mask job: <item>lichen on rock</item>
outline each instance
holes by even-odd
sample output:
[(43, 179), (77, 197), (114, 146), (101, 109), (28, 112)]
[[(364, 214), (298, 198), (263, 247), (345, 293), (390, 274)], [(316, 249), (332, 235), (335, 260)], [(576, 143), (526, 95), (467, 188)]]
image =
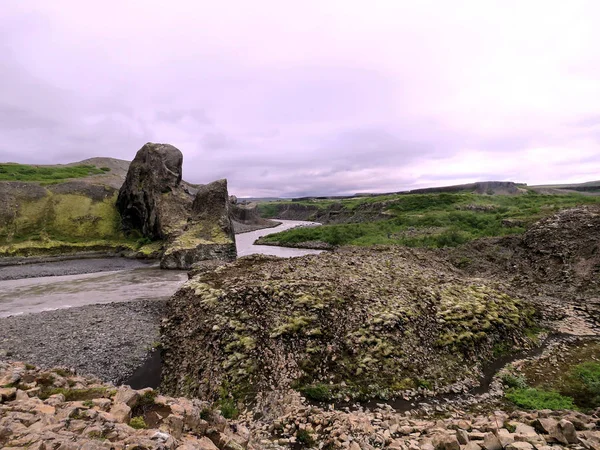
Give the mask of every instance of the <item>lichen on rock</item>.
[(286, 260), (260, 256), (246, 257), (213, 271), (199, 274), (182, 287), (168, 303), (168, 318), (163, 327), (164, 362), (163, 385), (168, 392), (216, 399), (225, 391), (236, 398), (248, 399), (257, 393), (294, 387), (302, 392), (324, 385), (329, 399), (350, 397), (362, 398), (395, 396), (410, 387), (424, 385), (439, 391), (454, 383), (477, 376), (481, 363), (492, 356), (494, 346), (500, 343), (514, 347), (528, 345), (525, 329), (530, 325), (534, 310), (526, 301), (510, 296), (499, 286), (480, 280), (461, 277), (451, 265), (424, 251), (395, 248), (360, 249), (347, 248), (331, 253)]

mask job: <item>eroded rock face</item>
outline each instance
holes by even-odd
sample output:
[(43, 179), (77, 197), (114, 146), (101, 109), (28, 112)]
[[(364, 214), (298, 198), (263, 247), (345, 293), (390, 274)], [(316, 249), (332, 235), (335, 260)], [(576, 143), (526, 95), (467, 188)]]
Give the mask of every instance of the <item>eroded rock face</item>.
[(473, 377), (477, 380), (475, 365), (490, 355), (494, 344), (528, 342), (523, 332), (531, 322), (532, 308), (524, 301), (512, 297), (484, 281), (464, 279), (446, 262), (435, 258), (430, 252), (397, 248), (360, 249), (348, 248), (330, 253), (287, 260), (261, 256), (245, 257), (211, 272), (204, 272), (192, 278), (170, 299), (167, 312), (168, 320), (162, 328), (164, 351), (163, 386), (168, 392), (210, 398), (217, 398), (225, 387), (233, 395), (243, 397), (250, 393), (295, 387), (316, 397), (337, 398), (400, 394), (424, 384), (442, 390)]
[(187, 218), (193, 197), (181, 188), (183, 155), (177, 148), (168, 144), (146, 143), (137, 153), (129, 168), (126, 179), (119, 192), (117, 203), (117, 207), (121, 215), (123, 228), (127, 232), (138, 231), (145, 237), (155, 240), (168, 238), (181, 227), (179, 223)]
[(165, 252), (161, 260), (161, 267), (168, 269), (190, 269), (196, 262), (215, 259), (228, 261), (236, 258), (237, 254), (233, 227), (230, 216), (229, 197), (227, 189), (227, 181), (222, 179), (200, 187), (191, 206), (190, 217), (180, 233), (174, 238)]

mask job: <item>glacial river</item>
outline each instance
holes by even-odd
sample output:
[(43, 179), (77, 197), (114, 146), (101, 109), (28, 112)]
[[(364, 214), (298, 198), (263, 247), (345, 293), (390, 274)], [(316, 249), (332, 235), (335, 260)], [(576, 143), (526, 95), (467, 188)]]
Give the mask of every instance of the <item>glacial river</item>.
[[(0, 317), (101, 303), (168, 298), (187, 280), (187, 271), (160, 270), (156, 263), (150, 264), (137, 260), (125, 269), (75, 275), (49, 276), (0, 281)], [(320, 253), (320, 251), (269, 246), (253, 245), (254, 241), (259, 237), (303, 225), (318, 225), (310, 222), (281, 220), (282, 224), (276, 227), (236, 235), (236, 243), (239, 257), (258, 253), (286, 257), (292, 257)], [(16, 270), (12, 267), (0, 268), (0, 273), (5, 270)], [(52, 264), (66, 264), (66, 262), (57, 262)], [(32, 270), (31, 264), (27, 269)]]

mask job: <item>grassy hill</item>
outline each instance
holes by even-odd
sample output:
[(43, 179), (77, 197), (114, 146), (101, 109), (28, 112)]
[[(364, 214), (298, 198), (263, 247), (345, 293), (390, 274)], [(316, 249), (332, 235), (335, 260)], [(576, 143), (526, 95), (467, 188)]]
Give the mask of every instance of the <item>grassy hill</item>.
[[(413, 247), (442, 247), (455, 246), (477, 238), (523, 233), (529, 224), (558, 210), (579, 205), (600, 203), (600, 197), (576, 193), (545, 195), (528, 190), (524, 195), (483, 195), (468, 193), (445, 193), (404, 195), (394, 194), (381, 197), (352, 198), (341, 200), (317, 200), (294, 202), (272, 202), (260, 204), (259, 209), (264, 217), (285, 218), (277, 214), (294, 208), (307, 214), (306, 220), (323, 220), (326, 225), (312, 228), (298, 228), (261, 238), (259, 243), (298, 246), (306, 243), (323, 242), (334, 246), (343, 245), (360, 245), (391, 244)], [(337, 223), (340, 217), (351, 223)], [(327, 224), (328, 218), (332, 218), (333, 224)], [(381, 220), (371, 220), (374, 216)]]

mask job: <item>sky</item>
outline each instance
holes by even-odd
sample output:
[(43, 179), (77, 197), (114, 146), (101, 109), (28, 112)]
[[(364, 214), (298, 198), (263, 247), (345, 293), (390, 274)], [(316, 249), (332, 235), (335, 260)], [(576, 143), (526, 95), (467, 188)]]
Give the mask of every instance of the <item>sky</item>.
[(386, 192), (485, 180), (508, 180), (532, 184), (584, 182), (600, 178), (600, 2), (571, 0), (452, 0), (236, 0), (142, 0), (26, 0), (0, 0), (0, 161), (45, 164), (67, 163), (99, 155), (131, 160), (145, 142), (171, 143), (184, 153), (184, 179), (199, 184), (226, 177), (230, 192), (240, 197), (296, 196)]

